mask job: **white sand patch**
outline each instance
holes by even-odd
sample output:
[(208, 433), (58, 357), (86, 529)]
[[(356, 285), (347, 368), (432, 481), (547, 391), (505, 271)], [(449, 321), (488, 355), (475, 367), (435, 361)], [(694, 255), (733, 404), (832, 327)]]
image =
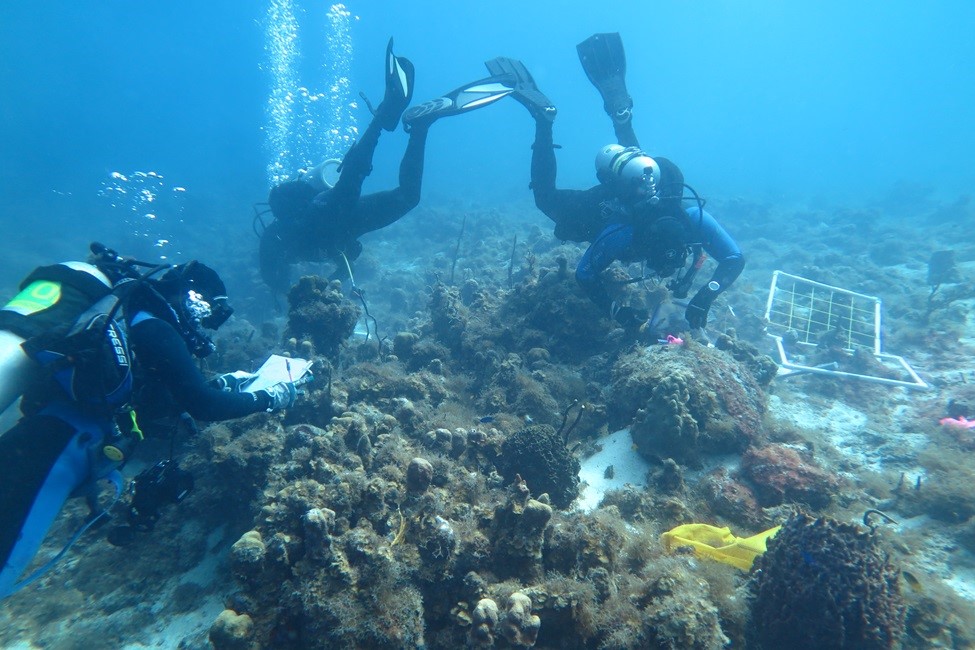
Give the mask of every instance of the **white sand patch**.
[(957, 302), (966, 308), (966, 322), (964, 330), (965, 334), (959, 337), (959, 343), (968, 346), (975, 346), (975, 300), (965, 300)]
[[(591, 456), (581, 461), (581, 469), (579, 475), (582, 482), (582, 490), (576, 504), (579, 509), (587, 512), (596, 508), (607, 491), (621, 488), (627, 483), (638, 486), (646, 486), (646, 476), (650, 466), (633, 448), (633, 444), (629, 429), (621, 429), (598, 441), (603, 448)], [(613, 466), (613, 478), (606, 478), (607, 466)]]
[(224, 608), (222, 589), (217, 588), (217, 593), (205, 595), (192, 611), (175, 614), (162, 614), (162, 611), (171, 599), (171, 595), (182, 583), (195, 583), (205, 587), (219, 586), (222, 577), (218, 569), (220, 563), (227, 555), (227, 549), (218, 546), (226, 530), (222, 527), (210, 533), (207, 540), (207, 546), (210, 550), (198, 564), (188, 572), (174, 577), (167, 586), (170, 596), (160, 598), (152, 607), (153, 613), (160, 615), (155, 626), (143, 630), (143, 639), (122, 646), (122, 650), (143, 650), (149, 648), (172, 648), (185, 639), (206, 639), (210, 626)]
[(179, 643), (187, 638), (206, 639), (210, 627), (214, 621), (224, 608), (222, 597), (215, 595), (209, 595), (201, 602), (194, 611), (175, 615), (168, 615), (159, 621), (158, 625), (146, 631), (149, 635), (145, 640), (126, 644), (122, 646), (122, 650), (144, 650), (150, 648), (161, 648), (165, 649), (178, 647)]
[[(916, 466), (916, 455), (929, 439), (924, 434), (904, 432), (885, 423), (876, 425), (874, 415), (840, 402), (820, 402), (808, 397), (804, 399), (786, 402), (777, 395), (770, 395), (768, 402), (770, 413), (777, 418), (803, 429), (820, 432), (828, 443), (848, 459), (853, 466), (876, 472), (893, 469), (904, 471), (911, 475), (923, 475), (923, 470)], [(895, 414), (907, 414), (906, 408), (897, 408)]]
[(925, 573), (918, 575), (923, 585), (926, 580), (939, 580), (961, 598), (975, 602), (975, 555), (963, 548), (959, 548), (956, 543), (950, 536), (932, 531), (937, 531), (940, 525), (925, 514), (914, 517), (900, 520), (900, 525), (894, 528), (899, 532), (908, 531), (924, 531), (923, 544), (913, 549), (912, 558), (915, 565)]
[(944, 580), (944, 583), (949, 587), (960, 597), (970, 601), (975, 601), (975, 570), (967, 570), (957, 570), (952, 577)]

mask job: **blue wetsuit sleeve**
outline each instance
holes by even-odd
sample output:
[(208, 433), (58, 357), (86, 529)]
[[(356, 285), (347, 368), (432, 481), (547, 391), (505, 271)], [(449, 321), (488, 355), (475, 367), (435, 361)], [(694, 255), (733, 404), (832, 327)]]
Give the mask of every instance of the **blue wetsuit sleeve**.
[(727, 289), (740, 274), (743, 269), (745, 261), (742, 253), (737, 243), (717, 221), (706, 210), (702, 212), (696, 206), (687, 210), (699, 241), (706, 253), (714, 259), (718, 265), (711, 278), (720, 285), (720, 291)]
[(241, 417), (264, 409), (268, 406), (253, 394), (226, 392), (209, 385), (195, 363), (181, 336), (170, 324), (160, 319), (149, 318), (132, 326), (130, 330), (131, 344), (141, 369), (169, 390), (179, 408), (183, 409), (195, 418), (207, 421), (216, 421)]
[(632, 244), (634, 232), (632, 226), (616, 223), (605, 228), (585, 252), (576, 269), (576, 279), (593, 302), (607, 310), (611, 307), (611, 300), (599, 281), (599, 276), (614, 260), (622, 258), (625, 252)]

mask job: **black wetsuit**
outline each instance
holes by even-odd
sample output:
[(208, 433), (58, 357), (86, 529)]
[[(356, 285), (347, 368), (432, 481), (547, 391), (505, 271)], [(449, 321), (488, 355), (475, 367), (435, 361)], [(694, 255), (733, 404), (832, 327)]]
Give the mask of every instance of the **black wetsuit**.
[(138, 312), (130, 321), (129, 340), (135, 359), (136, 386), (133, 403), (141, 423), (148, 424), (168, 420), (185, 411), (198, 420), (216, 421), (236, 418), (267, 409), (270, 405), (266, 393), (246, 393), (222, 391), (209, 384), (199, 369), (184, 340), (171, 324), (146, 312)]
[[(339, 264), (340, 272), (344, 275), (344, 262), (340, 262), (342, 253), (351, 263), (361, 252), (360, 236), (392, 224), (419, 204), (423, 169), (425, 144), (428, 128), (421, 124), (414, 125), (399, 169), (399, 186), (394, 189), (361, 196), (362, 183), (372, 170), (372, 161), (381, 130), (378, 120), (373, 120), (343, 160), (339, 178), (334, 187), (317, 194), (312, 186), (303, 180), (290, 181), (274, 188), (269, 200), (277, 218), (265, 230), (260, 243), (260, 266), (263, 279), (274, 291), (286, 291), (289, 287), (289, 264), (299, 261), (320, 261), (331, 259)], [(282, 201), (284, 194), (290, 195)]]

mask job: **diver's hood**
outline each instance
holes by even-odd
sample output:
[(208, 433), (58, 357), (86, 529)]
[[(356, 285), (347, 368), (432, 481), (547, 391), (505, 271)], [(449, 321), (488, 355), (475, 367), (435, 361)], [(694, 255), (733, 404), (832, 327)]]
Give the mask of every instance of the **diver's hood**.
[(675, 216), (663, 216), (656, 219), (650, 224), (646, 237), (647, 247), (647, 264), (659, 277), (669, 277), (685, 266), (689, 248), (688, 234), (683, 215)]
[[(217, 348), (203, 328), (216, 329), (234, 312), (228, 304), (225, 286), (214, 270), (196, 261), (173, 267), (157, 280), (150, 279), (138, 284), (126, 301), (126, 318), (130, 321), (138, 312), (146, 312), (168, 323), (176, 329), (193, 355), (203, 359)], [(186, 309), (187, 297), (192, 294), (199, 296), (211, 308), (204, 318), (196, 318)]]

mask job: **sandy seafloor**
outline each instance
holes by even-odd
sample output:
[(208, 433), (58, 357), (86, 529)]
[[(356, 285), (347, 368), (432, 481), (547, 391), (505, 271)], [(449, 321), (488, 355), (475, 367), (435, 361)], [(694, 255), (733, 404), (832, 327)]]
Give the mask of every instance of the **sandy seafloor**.
[[(790, 445), (835, 479), (824, 506), (789, 499), (740, 519), (717, 512), (694, 489), (717, 467), (734, 476), (741, 453), (704, 455), (701, 465), (683, 467), (684, 491), (669, 494), (671, 507), (652, 510), (627, 530), (649, 548), (647, 566), (676, 561), (665, 557), (655, 534), (690, 520), (726, 525), (743, 536), (783, 521), (794, 508), (854, 524), (870, 507), (882, 510), (897, 521), (877, 530), (894, 563), (918, 579), (916, 590), (900, 582), (908, 610), (904, 647), (975, 647), (975, 432), (939, 426), (951, 402), (961, 415), (975, 418), (975, 240), (969, 236), (973, 209), (965, 202), (841, 209), (785, 208), (738, 199), (708, 206), (740, 243), (749, 262), (740, 280), (714, 307), (709, 330), (715, 334), (734, 327), (738, 337), (771, 355), (761, 321), (772, 271), (777, 269), (883, 298), (885, 350), (905, 357), (931, 388), (918, 390), (807, 375), (774, 379), (768, 389), (763, 441)], [(307, 407), (287, 417), (261, 415), (204, 429), (199, 439), (179, 442), (181, 458), (196, 473), (198, 486), (182, 505), (167, 507), (156, 529), (125, 548), (110, 547), (101, 531), (88, 533), (53, 571), (0, 606), (0, 648), (205, 648), (210, 627), (225, 607), (240, 612), (260, 608), (260, 580), (245, 587), (232, 575), (231, 546), (254, 527), (267, 537), (288, 515), (269, 515), (271, 504), (291, 482), (307, 479), (301, 467), (312, 462), (306, 453), (257, 471), (247, 457), (278, 455), (300, 425), (311, 424), (319, 436), (331, 429), (330, 415)], [(454, 288), (480, 291), (488, 297), (470, 304), (472, 317), (488, 321), (511, 293), (565, 256), (571, 269), (584, 248), (555, 241), (544, 219), (526, 202), (510, 207), (424, 205), (384, 234), (367, 237), (357, 277), (384, 336), (412, 330), (420, 341), (439, 339), (430, 297), (439, 279), (447, 285), (462, 213), (467, 220), (454, 271)], [(363, 391), (355, 409), (346, 387), (343, 407), (389, 425), (371, 441), (376, 459), (398, 437), (402, 458), (421, 456), (435, 461), (436, 472), (452, 476), (454, 457), (432, 443), (427, 431), (464, 429), (503, 439), (525, 426), (525, 401), (508, 404), (512, 412), (489, 411), (480, 392), (490, 383), (463, 379), (477, 374), (458, 353), (432, 373), (445, 390), (438, 405), (420, 395), (411, 397), (417, 412), (404, 419), (402, 398)], [(628, 483), (645, 493), (659, 492), (657, 461), (639, 456), (625, 427), (608, 427), (605, 418), (588, 431), (582, 419), (569, 446), (581, 459), (579, 500), (557, 511), (550, 527), (599, 510), (601, 496)], [(284, 312), (263, 319), (245, 306), (226, 329), (219, 363), (259, 362), (259, 354), (287, 350)], [(742, 613), (715, 590), (742, 587), (746, 573), (680, 555), (681, 575), (720, 582), (710, 595), (731, 646), (742, 647)], [(375, 376), (394, 385), (421, 370), (357, 350), (364, 345), (360, 331), (333, 360), (335, 384)], [(606, 323), (606, 343), (590, 354), (553, 354), (543, 374), (582, 377), (611, 391), (608, 372), (585, 374), (635, 344)], [(457, 491), (456, 498), (481, 499), (486, 512), (504, 502), (509, 482), (494, 481), (484, 460), (464, 465), (482, 491)], [(938, 290), (928, 319), (928, 259), (940, 250), (954, 250), (957, 274)], [(427, 646), (447, 648), (448, 628), (471, 623), (455, 613), (429, 613)], [(42, 555), (55, 552), (85, 514), (80, 504), (71, 504), (54, 528)], [(485, 568), (480, 571), (493, 595), (529, 588), (553, 576), (527, 575), (492, 579)], [(404, 539), (370, 517), (377, 542), (403, 554), (423, 536), (408, 526)], [(551, 609), (536, 603), (542, 629), (537, 647), (601, 647), (551, 634)], [(269, 634), (265, 611), (251, 611), (262, 647), (300, 647), (304, 643)], [(165, 455), (166, 443), (149, 443), (127, 470), (128, 476)], [(556, 427), (566, 403), (561, 393), (545, 404)], [(414, 558), (397, 556), (417, 584), (425, 581)], [(386, 488), (404, 479), (405, 467), (382, 476)], [(440, 505), (442, 515), (456, 526), (458, 507)], [(356, 374), (363, 364), (380, 368), (377, 375)], [(524, 324), (514, 314), (505, 325), (515, 330)], [(253, 476), (265, 476), (269, 485), (248, 485)], [(517, 647), (498, 634), (495, 647)], [(509, 272), (513, 235), (518, 236), (513, 266)], [(514, 342), (508, 352), (529, 358)], [(685, 647), (720, 647), (712, 640)], [(234, 370), (210, 363), (210, 372)], [(402, 647), (417, 645), (403, 635)]]

